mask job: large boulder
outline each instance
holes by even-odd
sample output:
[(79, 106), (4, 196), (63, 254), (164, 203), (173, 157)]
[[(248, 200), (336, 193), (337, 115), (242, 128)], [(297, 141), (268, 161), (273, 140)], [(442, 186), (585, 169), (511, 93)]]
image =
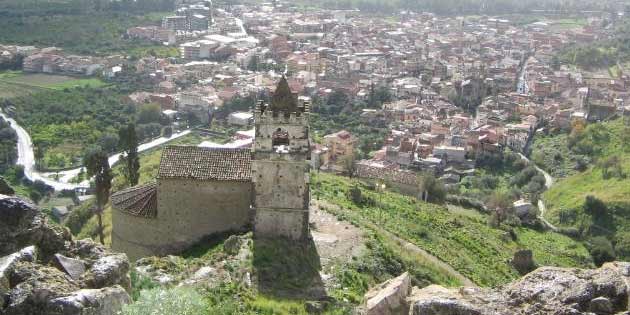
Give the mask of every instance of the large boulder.
[(520, 279), (498, 289), (484, 289), (474, 288), (448, 289), (437, 286), (431, 286), (421, 289), (414, 289), (413, 293), (408, 299), (411, 306), (411, 314), (418, 315), (501, 315), (522, 314), (535, 315), (570, 314), (596, 314), (600, 315), (615, 314), (628, 311), (630, 274), (630, 263), (615, 262), (606, 264), (600, 268), (592, 270), (549, 267), (539, 268)]
[(49, 259), (57, 252), (62, 251), (71, 239), (71, 233), (66, 229), (58, 225), (47, 224), (46, 216), (41, 213), (35, 206), (19, 198), (4, 195), (0, 195), (0, 256), (9, 255), (23, 248), (34, 244), (38, 249), (43, 259)]
[(119, 312), (123, 305), (131, 301), (127, 290), (130, 290), (129, 263), (125, 254), (112, 253), (104, 247), (89, 240), (73, 241), (68, 230), (47, 221), (46, 216), (31, 204), (18, 198), (0, 195), (0, 315), (35, 315), (39, 314), (54, 315), (113, 315)]
[(389, 280), (379, 285), (371, 290), (365, 295), (366, 305), (366, 315), (408, 314), (409, 306), (406, 301), (411, 289), (410, 283), (411, 285), (409, 274), (405, 272), (398, 277)]
[(112, 254), (96, 260), (85, 275), (84, 280), (87, 286), (91, 288), (99, 288), (116, 285), (120, 285), (124, 288), (129, 291), (131, 290), (131, 284), (129, 274), (129, 262), (126, 254)]
[(461, 294), (458, 290), (447, 289), (437, 285), (431, 285), (422, 289), (414, 288), (410, 297), (407, 299), (412, 308), (410, 314), (415, 315), (480, 315), (482, 312), (470, 303), (460, 298)]
[(101, 289), (84, 289), (76, 291), (67, 296), (52, 299), (49, 303), (49, 307), (52, 311), (51, 315), (73, 315), (96, 314), (115, 314), (121, 310), (124, 304), (129, 304), (131, 300), (125, 289), (119, 286), (114, 286)]
[[(34, 246), (30, 246), (23, 249), (18, 252), (0, 258), (0, 296), (7, 294), (10, 288), (10, 276), (18, 262), (27, 261), (33, 262), (36, 258), (36, 250)], [(4, 306), (1, 302), (0, 306)]]

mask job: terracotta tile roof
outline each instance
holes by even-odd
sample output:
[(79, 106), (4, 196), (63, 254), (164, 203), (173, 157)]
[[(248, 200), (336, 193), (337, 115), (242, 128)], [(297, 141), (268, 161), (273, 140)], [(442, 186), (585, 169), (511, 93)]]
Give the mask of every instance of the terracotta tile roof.
[(111, 197), (111, 202), (114, 209), (136, 216), (150, 218), (155, 218), (157, 215), (157, 183), (154, 183), (133, 187), (114, 193)]
[(205, 148), (193, 146), (170, 146), (165, 148), (162, 154), (161, 161), (158, 173), (158, 178), (179, 178), (199, 180), (242, 181), (251, 181), (251, 150), (247, 148)]

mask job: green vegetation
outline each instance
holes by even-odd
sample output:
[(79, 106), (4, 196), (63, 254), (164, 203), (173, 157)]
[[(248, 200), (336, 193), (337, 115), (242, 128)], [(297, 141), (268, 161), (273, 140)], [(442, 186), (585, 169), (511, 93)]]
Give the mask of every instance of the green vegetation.
[(121, 126), (137, 122), (138, 139), (142, 142), (161, 135), (163, 127), (171, 123), (162, 117), (159, 106), (148, 104), (137, 107), (123, 102), (121, 93), (114, 87), (81, 87), (71, 89), (49, 90), (4, 100), (1, 105), (27, 130), (33, 139), (36, 161), (41, 169), (56, 170), (79, 166), (85, 153), (97, 145), (107, 153), (112, 153), (118, 151), (118, 131)]
[(486, 286), (505, 283), (517, 277), (519, 273), (507, 263), (515, 251), (521, 248), (527, 248), (533, 250), (536, 261), (547, 265), (566, 266), (587, 266), (591, 264), (589, 255), (583, 245), (565, 236), (549, 232), (541, 232), (521, 227), (510, 227), (504, 226), (500, 229), (489, 227), (487, 215), (472, 216), (450, 211), (441, 206), (420, 202), (412, 198), (389, 192), (377, 194), (367, 186), (362, 187), (362, 195), (373, 201), (358, 206), (347, 197), (355, 182), (346, 178), (323, 174), (319, 174), (313, 178), (314, 195), (340, 206), (344, 210), (344, 215), (358, 221), (367, 220), (419, 246), (452, 266), (457, 270), (478, 284)]
[(161, 47), (153, 44), (126, 38), (126, 30), (131, 27), (141, 25), (157, 25), (161, 19), (161, 14), (151, 14), (156, 11), (168, 12), (173, 9), (173, 2), (165, 0), (111, 1), (89, 0), (85, 1), (75, 0), (46, 1), (36, 0), (7, 0), (0, 3), (0, 42), (7, 44), (33, 45), (42, 47), (57, 46), (73, 53), (95, 55), (132, 52), (139, 55), (152, 49), (161, 53)]
[[(582, 172), (577, 172), (560, 181), (544, 194), (544, 198), (547, 204), (548, 212), (547, 216), (550, 221), (577, 236), (588, 238), (598, 236), (605, 236), (615, 247), (618, 257), (627, 260), (629, 251), (625, 248), (628, 244), (626, 232), (630, 226), (630, 181), (626, 178), (630, 171), (630, 128), (624, 124), (622, 120), (618, 119), (614, 121), (592, 124), (585, 128), (578, 126), (574, 128), (570, 135), (564, 135), (556, 136), (552, 141), (566, 144), (571, 150), (585, 156), (590, 162), (584, 168)], [(599, 241), (592, 244), (603, 244)]]
[(0, 83), (23, 87), (26, 89), (33, 88), (38, 88), (60, 90), (77, 87), (101, 87), (106, 85), (106, 83), (97, 78), (78, 78), (60, 75), (40, 74), (25, 74), (20, 71), (9, 71), (5, 72), (0, 72)]
[(77, 88), (72, 90), (48, 91), (14, 98), (4, 101), (3, 108), (14, 107), (16, 120), (30, 133), (36, 148), (36, 158), (40, 167), (47, 168), (62, 168), (78, 165), (89, 146), (99, 145), (108, 152), (115, 152), (117, 139), (110, 141), (111, 138), (116, 136), (119, 127), (124, 124), (134, 113), (135, 108), (121, 103), (120, 96), (111, 89), (95, 88)]
[(13, 166), (17, 158), (17, 135), (8, 122), (1, 117), (0, 118), (0, 173), (4, 173), (9, 167)]
[(533, 142), (531, 158), (534, 163), (549, 173), (555, 178), (564, 178), (572, 175), (578, 172), (580, 168), (586, 167), (590, 160), (588, 156), (576, 153), (568, 147), (568, 139), (569, 135), (564, 133), (559, 134), (543, 135), (536, 135)]
[(460, 196), (472, 201), (477, 201), (486, 205), (490, 210), (510, 208), (513, 202), (522, 198), (530, 200), (535, 203), (539, 196), (544, 190), (545, 179), (534, 167), (530, 165), (518, 155), (508, 150), (501, 158), (493, 158), (489, 157), (478, 160), (477, 165), (476, 175), (463, 178), (459, 185), (450, 191), (450, 194)]
[(420, 12), (425, 11), (448, 15), (502, 14), (511, 13), (516, 13), (525, 14), (530, 13), (532, 9), (545, 10), (558, 10), (565, 14), (576, 12), (583, 10), (601, 10), (605, 3), (612, 4), (612, 1), (573, 1), (569, 7), (565, 2), (558, 0), (525, 0), (521, 1), (501, 0), (492, 0), (488, 1), (476, 0), (469, 0), (465, 1), (457, 0), (429, 0), (425, 1), (405, 0), (392, 0), (388, 1), (372, 0), (329, 0), (307, 1), (302, 0), (296, 2), (300, 5), (310, 7), (314, 5), (326, 8), (341, 9), (359, 9), (364, 12), (381, 13), (396, 13), (402, 10), (412, 10)]
[(573, 44), (565, 48), (557, 54), (556, 58), (563, 63), (578, 66), (587, 70), (604, 69), (608, 69), (620, 63), (625, 63), (630, 61), (630, 23), (627, 21), (618, 24), (613, 37), (600, 40), (593, 43), (584, 44), (578, 43)]
[(202, 295), (198, 293), (195, 289), (186, 287), (170, 288), (171, 289), (156, 288), (142, 291), (139, 299), (135, 304), (127, 305), (123, 308), (122, 314), (127, 315), (133, 315), (154, 314), (158, 312), (161, 314), (174, 314), (189, 315), (204, 314), (208, 308), (208, 304), (205, 300)]
[[(264, 314), (276, 315), (290, 314), (309, 315), (307, 304), (314, 303), (322, 310), (317, 314), (352, 314), (354, 307), (363, 302), (363, 297), (368, 288), (409, 270), (415, 285), (424, 286), (432, 283), (453, 286), (461, 284), (428, 265), (422, 259), (418, 260), (392, 241), (370, 231), (366, 235), (366, 247), (362, 254), (349, 262), (338, 262), (331, 266), (331, 283), (325, 287), (320, 275), (321, 265), (313, 243), (299, 244), (285, 240), (253, 240), (250, 233), (239, 236), (250, 251), (246, 253), (243, 260), (235, 260), (226, 253), (223, 246), (227, 235), (213, 237), (184, 252), (181, 257), (159, 258), (149, 258), (148, 263), (154, 268), (182, 278), (203, 266), (211, 266), (219, 262), (232, 279), (241, 279), (247, 274), (251, 275), (253, 286), (247, 286), (238, 281), (214, 281), (212, 286), (193, 286), (195, 292), (183, 292), (178, 289), (165, 287), (158, 288), (152, 281), (136, 274), (132, 276), (133, 294), (137, 302), (128, 307), (123, 314), (153, 314), (162, 304), (153, 295), (157, 290), (168, 296), (176, 292), (195, 301), (202, 301), (204, 308), (196, 310), (196, 314), (243, 314), (247, 315)], [(176, 303), (167, 306), (173, 314), (181, 314), (192, 305), (178, 298)], [(329, 297), (324, 301), (318, 301), (323, 294)]]
[(373, 106), (380, 106), (383, 101), (387, 101), (391, 97), (382, 92), (376, 92), (380, 89), (375, 89), (374, 96), (374, 100), (366, 102), (352, 99), (347, 95), (340, 91), (335, 91), (326, 98), (314, 97), (312, 101), (312, 112), (310, 116), (310, 125), (313, 132), (313, 137), (316, 142), (321, 140), (323, 136), (344, 129), (348, 131), (358, 138), (358, 158), (363, 158), (368, 157), (371, 152), (378, 150), (382, 147), (384, 139), (388, 131), (384, 121), (368, 122), (364, 121), (360, 116), (362, 109), (369, 108), (371, 102)]

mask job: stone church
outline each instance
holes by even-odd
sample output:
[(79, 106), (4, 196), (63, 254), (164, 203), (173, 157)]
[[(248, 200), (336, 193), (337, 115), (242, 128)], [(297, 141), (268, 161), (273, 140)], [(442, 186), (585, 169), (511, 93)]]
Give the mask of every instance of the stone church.
[(112, 217), (112, 249), (126, 253), (133, 260), (147, 256), (177, 253), (210, 235), (225, 232), (253, 229), (255, 237), (282, 237), (295, 240), (304, 240), (310, 237), (308, 225), (310, 200), (308, 166), (310, 155), (309, 126), (309, 106), (307, 102), (299, 103), (296, 96), (292, 94), (285, 78), (281, 79), (272, 97), (271, 104), (257, 103), (254, 114), (255, 124), (255, 138), (252, 148), (227, 149), (223, 148), (205, 148), (190, 146), (167, 146), (163, 151), (156, 181), (152, 183), (123, 190), (112, 195), (111, 200), (114, 211)]

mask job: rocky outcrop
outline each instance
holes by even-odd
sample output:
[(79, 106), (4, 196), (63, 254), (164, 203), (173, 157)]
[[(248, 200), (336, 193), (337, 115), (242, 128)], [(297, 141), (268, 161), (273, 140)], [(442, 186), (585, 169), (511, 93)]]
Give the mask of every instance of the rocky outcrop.
[[(630, 263), (624, 262), (605, 263), (600, 269), (579, 269), (548, 267), (538, 268), (520, 279), (498, 289), (470, 288), (445, 288), (435, 284), (421, 289), (413, 288), (411, 294), (405, 296), (408, 313), (404, 308), (378, 307), (374, 308), (375, 312), (367, 314), (392, 315), (514, 315), (518, 314), (527, 315), (629, 315), (630, 281)], [(382, 285), (373, 291), (372, 296), (400, 297), (399, 292), (404, 294), (405, 290), (393, 290), (391, 285)], [(400, 277), (386, 283), (401, 283)], [(391, 303), (376, 303), (385, 306)]]
[(365, 295), (366, 305), (366, 315), (397, 314), (406, 314), (410, 306), (406, 303), (406, 299), (409, 294), (411, 289), (409, 273), (403, 273), (401, 276), (387, 281), (372, 289)]
[(447, 289), (437, 286), (432, 286), (422, 289), (416, 289), (408, 299), (411, 309), (410, 314), (419, 315), (436, 315), (451, 314), (474, 315), (499, 315), (526, 314), (530, 315), (573, 314), (595, 314), (599, 315), (618, 314), (628, 311), (628, 302), (630, 290), (630, 263), (617, 262), (606, 264), (600, 268), (592, 270), (545, 267), (539, 268), (520, 279), (502, 288), (493, 290), (475, 288)]
[(126, 255), (112, 253), (102, 246), (90, 240), (73, 241), (68, 230), (60, 226), (47, 222), (46, 216), (31, 204), (15, 197), (0, 195), (0, 315), (42, 314), (53, 315), (113, 315), (120, 311), (122, 305), (130, 302), (128, 290), (130, 290), (129, 265)]

